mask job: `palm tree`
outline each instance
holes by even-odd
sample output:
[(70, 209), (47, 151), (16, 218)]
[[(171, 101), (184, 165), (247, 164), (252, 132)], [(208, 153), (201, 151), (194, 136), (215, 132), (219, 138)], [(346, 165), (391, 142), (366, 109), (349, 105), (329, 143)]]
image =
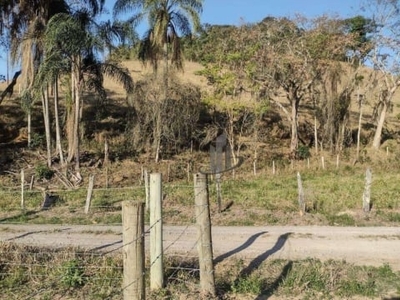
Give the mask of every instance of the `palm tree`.
[[(0, 8), (2, 16), (0, 23), (0, 29), (1, 33), (6, 27), (10, 35), (11, 60), (13, 64), (19, 61), (23, 71), (21, 75), (23, 98), (23, 105), (27, 113), (28, 119), (28, 145), (30, 145), (31, 135), (31, 127), (30, 116), (33, 102), (32, 87), (38, 68), (44, 56), (42, 41), (47, 22), (55, 14), (61, 12), (67, 12), (69, 8), (65, 0), (42, 0), (36, 1), (18, 0), (8, 0), (0, 2)], [(48, 88), (42, 90), (41, 98), (42, 102), (46, 137), (47, 153), (47, 164), (51, 166), (50, 121), (48, 97)]]
[(67, 114), (67, 126), (68, 153), (67, 162), (75, 161), (75, 169), (77, 178), (81, 180), (80, 171), (80, 162), (79, 158), (80, 148), (80, 140), (79, 136), (82, 111), (82, 95), (84, 90), (91, 90), (96, 92), (104, 97), (106, 95), (103, 85), (103, 75), (108, 75), (122, 84), (129, 93), (133, 88), (133, 81), (128, 71), (119, 67), (114, 63), (104, 63), (99, 61), (96, 56), (96, 52), (104, 47), (104, 41), (100, 39), (96, 31), (98, 28), (91, 18), (88, 11), (84, 10), (72, 15), (68, 14), (56, 14), (49, 22), (45, 33), (44, 46), (47, 55), (40, 67), (38, 79), (36, 87), (40, 87), (50, 82), (61, 74), (65, 74), (69, 76), (70, 80), (70, 101), (66, 104)]
[[(149, 30), (146, 32), (141, 44), (139, 52), (139, 58), (144, 62), (149, 61), (157, 72), (159, 60), (162, 60), (164, 65), (162, 76), (164, 83), (162, 100), (165, 104), (168, 97), (168, 60), (170, 59), (172, 65), (179, 69), (183, 69), (182, 62), (182, 53), (179, 34), (186, 36), (190, 36), (192, 32), (200, 30), (200, 20), (199, 16), (202, 11), (204, 0), (116, 0), (113, 11), (115, 16), (132, 11), (135, 13), (127, 20), (136, 25), (143, 21), (146, 17), (149, 25)], [(153, 141), (154, 139), (153, 147), (155, 151), (155, 161), (158, 162), (160, 150), (162, 134), (162, 108), (155, 118), (154, 124)], [(167, 52), (171, 49), (171, 55)]]

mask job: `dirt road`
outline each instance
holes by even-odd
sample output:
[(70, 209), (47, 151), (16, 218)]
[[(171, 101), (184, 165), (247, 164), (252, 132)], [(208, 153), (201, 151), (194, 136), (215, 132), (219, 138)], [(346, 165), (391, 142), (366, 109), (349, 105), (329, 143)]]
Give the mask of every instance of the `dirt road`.
[[(344, 260), (354, 264), (379, 266), (386, 263), (390, 265), (394, 270), (400, 270), (400, 227), (331, 227), (309, 226), (267, 226), (263, 227), (212, 227), (214, 258), (218, 262), (230, 257), (235, 257), (264, 260), (268, 258), (275, 259), (288, 259), (292, 260), (310, 258)], [(61, 247), (70, 246), (79, 246), (88, 249), (106, 251), (118, 251), (122, 246), (122, 228), (118, 226), (37, 225), (18, 225), (0, 224), (0, 242), (13, 242), (39, 246)], [(195, 226), (164, 226), (164, 246), (166, 255), (173, 254), (196, 255), (197, 230)], [(146, 235), (146, 249), (148, 249), (148, 235)]]

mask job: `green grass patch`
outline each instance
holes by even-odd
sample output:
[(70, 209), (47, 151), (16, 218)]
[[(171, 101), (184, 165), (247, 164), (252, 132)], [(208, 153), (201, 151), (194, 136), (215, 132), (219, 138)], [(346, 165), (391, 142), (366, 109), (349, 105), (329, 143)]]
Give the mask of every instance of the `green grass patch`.
[(339, 215), (326, 215), (326, 217), (328, 221), (328, 225), (333, 226), (352, 226), (356, 225), (356, 221), (355, 220), (351, 215), (346, 214), (343, 214)]
[[(222, 214), (218, 213), (216, 182), (210, 177), (208, 185), (212, 212), (212, 218), (215, 225), (264, 225), (268, 224), (279, 225), (291, 224), (356, 226), (376, 225), (400, 222), (399, 174), (381, 171), (373, 172), (373, 180), (371, 188), (372, 212), (367, 219), (362, 217), (362, 196), (364, 189), (365, 171), (361, 168), (344, 168), (337, 170), (303, 170), (301, 174), (307, 214), (315, 217), (301, 223), (298, 213), (298, 189), (296, 172), (292, 170), (283, 172), (274, 176), (263, 174), (234, 179), (227, 173), (222, 176), (221, 191), (222, 209), (229, 203), (234, 203)], [(49, 211), (32, 215), (24, 215), (20, 213), (20, 193), (16, 191), (0, 191), (0, 222), (72, 224), (113, 224), (120, 223), (121, 219), (114, 215), (121, 214), (121, 201), (128, 200), (145, 201), (145, 189), (143, 185), (127, 188), (94, 189), (92, 197), (91, 209), (88, 215), (83, 214), (85, 205), (87, 190), (83, 188), (72, 190), (60, 190), (51, 192), (57, 199), (55, 205)], [(182, 182), (167, 183), (163, 184), (163, 209), (165, 222), (176, 225), (194, 222), (194, 191), (192, 183)], [(25, 191), (26, 211), (39, 211), (44, 196), (41, 192)]]

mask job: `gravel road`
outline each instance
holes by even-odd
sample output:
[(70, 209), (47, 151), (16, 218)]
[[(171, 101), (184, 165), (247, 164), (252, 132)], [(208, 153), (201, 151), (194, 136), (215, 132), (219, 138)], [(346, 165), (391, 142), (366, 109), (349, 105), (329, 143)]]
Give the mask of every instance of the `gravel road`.
[[(288, 259), (293, 260), (309, 258), (342, 260), (359, 265), (366, 265), (379, 266), (387, 263), (395, 270), (400, 270), (400, 227), (334, 227), (312, 226), (267, 226), (263, 227), (213, 227), (212, 232), (214, 256), (216, 262), (232, 257), (264, 260), (268, 258), (275, 259)], [(107, 251), (119, 250), (122, 246), (122, 226), (45, 225), (30, 225), (0, 224), (0, 241), (50, 247), (78, 246), (92, 250)], [(164, 226), (163, 236), (166, 255), (171, 254), (196, 255), (197, 230), (195, 226)], [(148, 235), (146, 235), (146, 249), (148, 249)]]

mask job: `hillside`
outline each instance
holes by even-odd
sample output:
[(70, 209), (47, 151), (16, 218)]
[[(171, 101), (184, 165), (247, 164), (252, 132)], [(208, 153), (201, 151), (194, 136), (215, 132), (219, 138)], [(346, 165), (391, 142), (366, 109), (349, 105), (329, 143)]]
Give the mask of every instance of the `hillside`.
[[(165, 219), (168, 224), (185, 224), (193, 218), (192, 180), (194, 175), (201, 169), (208, 169), (210, 164), (209, 150), (219, 132), (210, 130), (217, 120), (208, 119), (208, 109), (204, 108), (196, 129), (199, 139), (187, 145), (183, 151), (163, 156), (157, 164), (152, 153), (138, 151), (132, 144), (132, 135), (130, 115), (132, 108), (126, 101), (126, 96), (121, 87), (106, 79), (108, 100), (99, 110), (89, 94), (85, 98), (83, 137), (81, 148), (81, 172), (83, 180), (76, 184), (71, 170), (65, 175), (54, 154), (51, 179), (45, 177), (47, 170), (41, 110), (41, 104), (36, 102), (32, 118), (33, 130), (33, 148), (27, 148), (27, 136), (26, 119), (17, 98), (5, 99), (0, 106), (0, 194), (3, 190), (0, 219), (19, 222), (21, 179), (21, 170), (24, 170), (25, 187), (33, 186), (33, 191), (26, 190), (29, 195), (29, 206), (32, 216), (21, 216), (29, 222), (52, 222), (63, 224), (120, 223), (120, 202), (126, 199), (143, 199), (144, 171), (162, 173), (166, 186)], [(370, 121), (371, 107), (366, 106), (363, 122), (363, 141), (360, 160), (354, 165), (355, 144), (337, 154), (319, 147), (318, 153), (310, 146), (310, 159), (291, 161), (288, 157), (288, 150), (290, 127), (280, 107), (271, 103), (260, 125), (260, 141), (252, 144), (252, 136), (241, 135), (236, 141), (242, 144), (239, 154), (244, 160), (239, 169), (223, 174), (222, 206), (226, 212), (219, 214), (215, 199), (216, 187), (212, 176), (210, 186), (213, 199), (212, 211), (215, 225), (260, 225), (264, 224), (295, 225), (397, 226), (399, 218), (398, 187), (398, 121), (399, 105), (395, 103), (385, 129), (391, 135), (378, 152), (371, 150), (367, 138), (372, 136), (374, 127)], [(373, 211), (367, 218), (360, 208), (360, 201), (364, 186), (366, 167), (373, 170)], [(187, 61), (184, 74), (178, 74), (182, 80), (203, 89), (211, 89), (205, 79), (195, 74), (202, 66)], [(313, 119), (312, 107), (306, 101), (300, 108), (299, 128), (301, 137), (305, 139), (312, 129)], [(304, 178), (307, 214), (299, 218), (296, 172), (301, 172)], [(84, 215), (83, 209), (89, 177), (95, 175), (93, 206), (98, 207), (91, 215)], [(61, 201), (59, 206), (50, 211), (40, 211), (43, 191), (54, 191)], [(137, 62), (124, 62), (137, 83), (150, 71)], [(357, 128), (358, 116), (353, 94), (350, 127)], [(205, 138), (206, 129), (210, 134), (210, 143), (201, 145), (199, 140)], [(105, 163), (105, 143), (107, 139), (109, 152), (109, 162)], [(279, 97), (279, 103), (287, 107), (284, 97)]]
[[(93, 118), (97, 114), (90, 102), (90, 94), (85, 108), (86, 114), (90, 119), (85, 133), (86, 137), (83, 146), (83, 165), (89, 166), (95, 161), (103, 158), (104, 143), (103, 132), (113, 132), (109, 138), (112, 161), (119, 161), (128, 159), (127, 166), (132, 165), (132, 160), (140, 165), (152, 165), (153, 160), (147, 152), (130, 158), (128, 154), (135, 152), (123, 150), (127, 138), (124, 118), (127, 111), (131, 109), (127, 104), (125, 92), (121, 86), (106, 78), (105, 83), (109, 99), (106, 105), (106, 109), (100, 117)], [(17, 98), (18, 89), (12, 98), (6, 98), (0, 106), (0, 144), (2, 155), (0, 159), (2, 176), (9, 177), (9, 172), (18, 173), (18, 169), (36, 165), (44, 161), (43, 136), (41, 109), (41, 103), (36, 103), (32, 121), (35, 141), (43, 146), (30, 150), (26, 149), (27, 137), (26, 119)], [(285, 160), (286, 147), (288, 147), (290, 130), (289, 124), (285, 115), (278, 105), (271, 103), (263, 119), (262, 126), (263, 137), (258, 144), (258, 168), (262, 169), (271, 165), (272, 160)], [(192, 171), (198, 169), (200, 165), (208, 164), (208, 147), (199, 148), (199, 144), (195, 142), (193, 150), (202, 150), (195, 153), (184, 153), (170, 157), (165, 157), (162, 162), (149, 168), (166, 172), (167, 165), (171, 163), (181, 164), (183, 169), (188, 169), (188, 162)], [(389, 152), (397, 149), (400, 125), (397, 117), (400, 112), (400, 92), (398, 91), (395, 97), (393, 112), (388, 116), (385, 128), (385, 139), (393, 140), (381, 146), (384, 152), (390, 146)], [(202, 91), (210, 91), (206, 78), (195, 74), (203, 67), (195, 62), (186, 61), (184, 65), (184, 72), (176, 75), (184, 82), (194, 86), (198, 86)], [(310, 103), (306, 101), (300, 105), (299, 122), (300, 136), (307, 142), (306, 137), (310, 135), (314, 121)], [(364, 109), (362, 138), (363, 146), (367, 149), (373, 133), (374, 125), (371, 119), (373, 99), (370, 99)], [(124, 61), (123, 64), (130, 72), (136, 83), (152, 72), (151, 67), (146, 67), (137, 61)], [(140, 176), (140, 168), (127, 168), (118, 168), (114, 174), (115, 184), (119, 185), (129, 178)], [(349, 128), (356, 131), (359, 115), (355, 93), (351, 101)], [(253, 168), (253, 148), (249, 146), (242, 149), (242, 153), (247, 159), (242, 169), (249, 173)], [(349, 164), (352, 160), (355, 143), (341, 157), (347, 157)], [(289, 109), (283, 93), (276, 98), (281, 105)], [(239, 141), (250, 141), (245, 136), (241, 136)], [(4, 82), (0, 86), (0, 91), (4, 90), (6, 86)], [(328, 153), (324, 155), (336, 157), (334, 153)], [(176, 174), (177, 178), (182, 178), (185, 174)], [(368, 154), (368, 159), (374, 159), (374, 155)]]

